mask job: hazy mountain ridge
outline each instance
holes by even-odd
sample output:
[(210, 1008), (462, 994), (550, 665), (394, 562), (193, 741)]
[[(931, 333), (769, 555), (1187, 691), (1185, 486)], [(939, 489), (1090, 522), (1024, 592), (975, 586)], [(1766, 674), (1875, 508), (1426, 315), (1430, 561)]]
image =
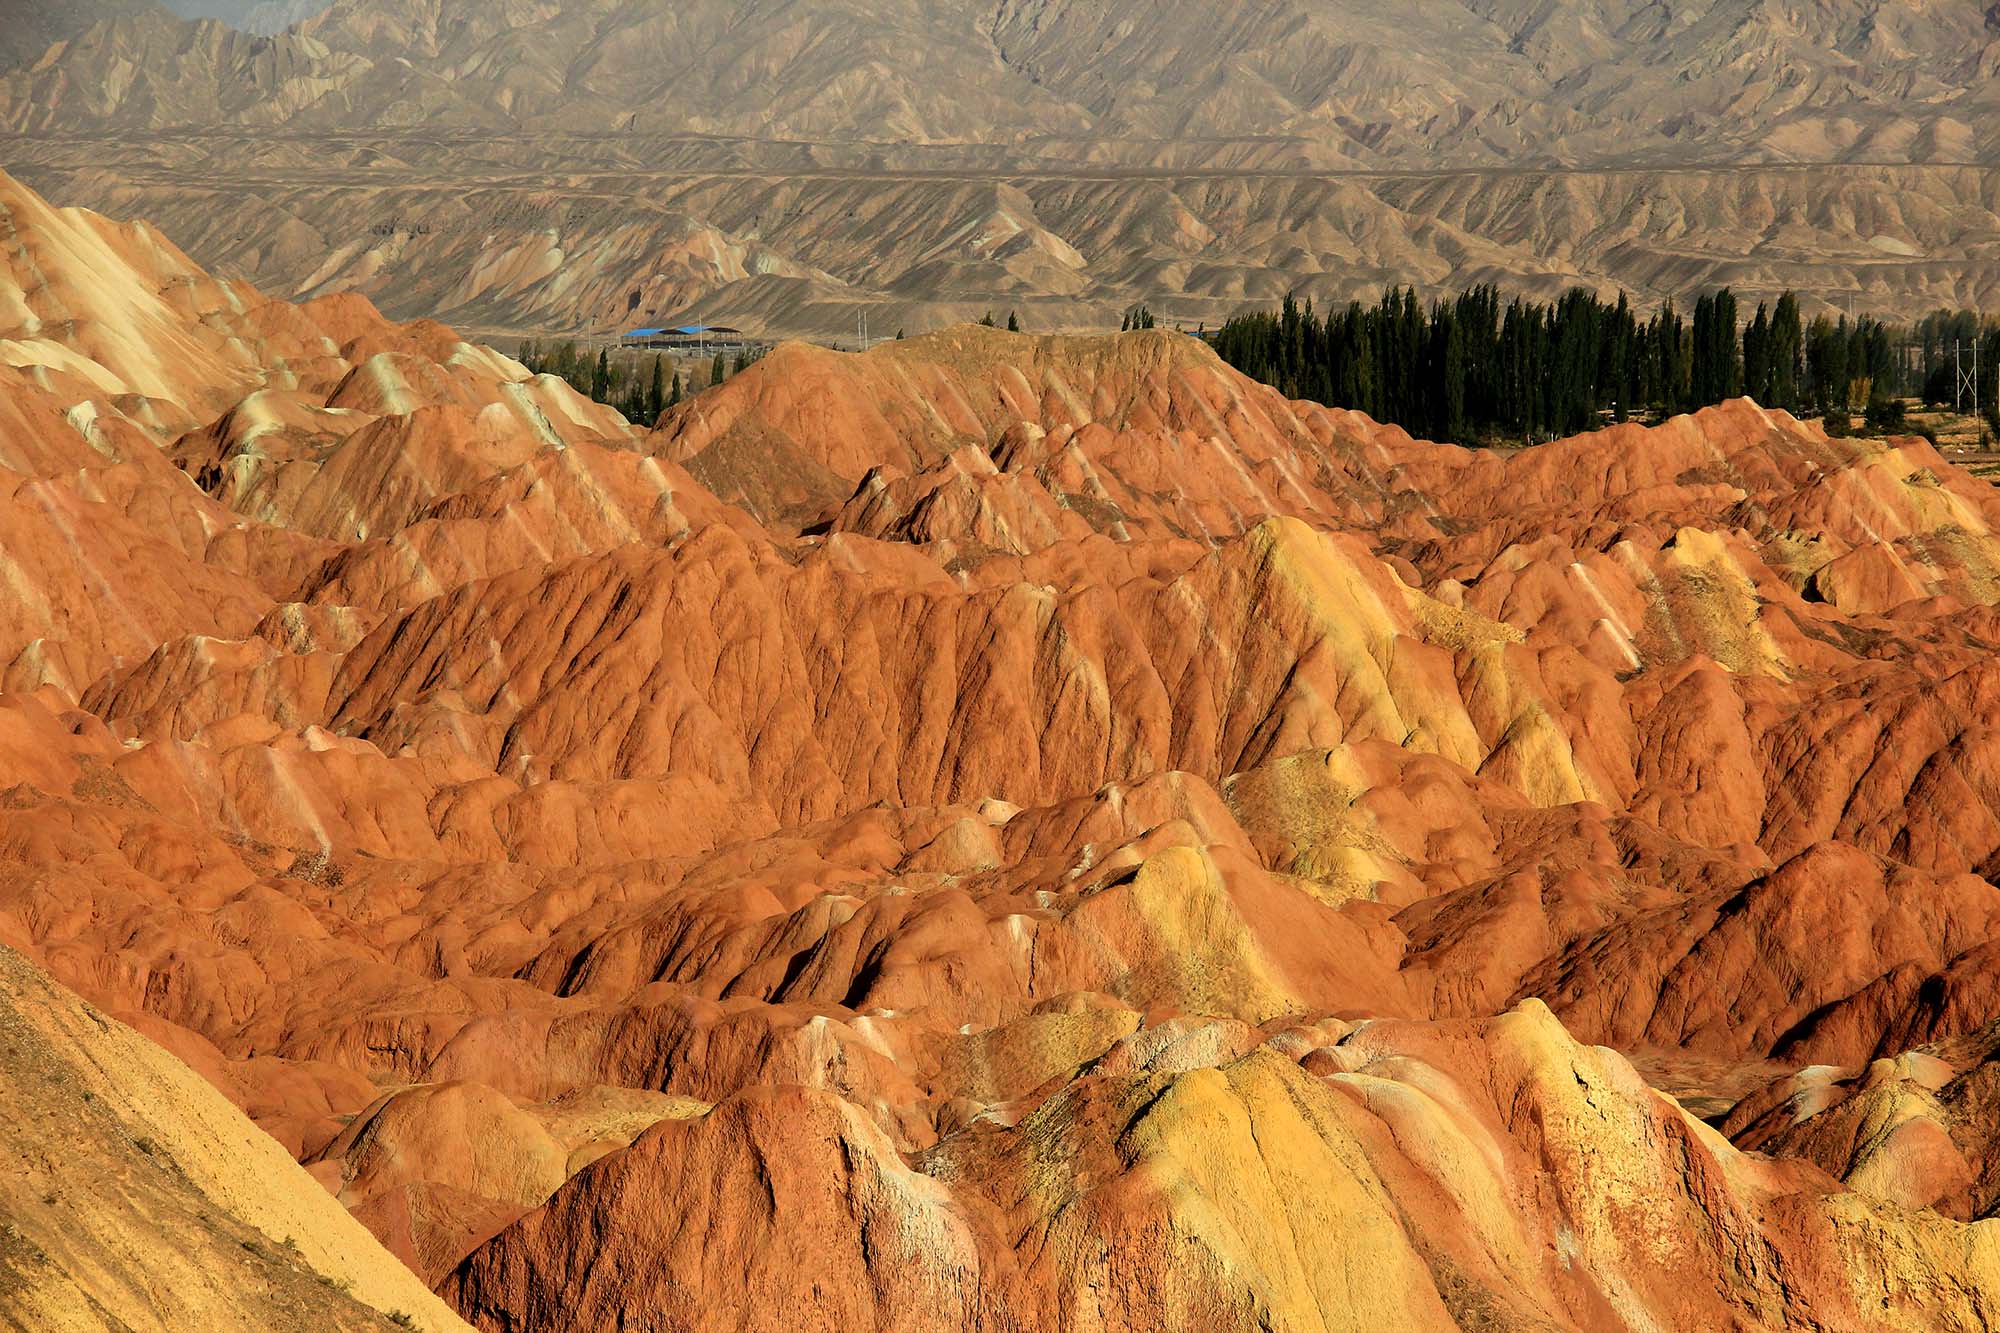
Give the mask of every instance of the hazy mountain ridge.
[(1289, 171), (1145, 172), (1114, 168), (1017, 175), (901, 157), (894, 168), (816, 163), (817, 149), (549, 136), (515, 142), (386, 135), (342, 141), (337, 152), (291, 139), (208, 140), (199, 151), (172, 139), (110, 167), (90, 141), (24, 148), (23, 172), (49, 194), (160, 221), (209, 264), (291, 295), (360, 289), (402, 318), (430, 314), (486, 330), (542, 333), (685, 319), (847, 338), (863, 312), (878, 335), (1018, 309), (1030, 328), (1115, 328), (1122, 308), (1141, 299), (1190, 326), (1302, 291), (1320, 302), (1375, 297), (1387, 283), (1415, 282), (1436, 293), (1490, 280), (1547, 299), (1576, 284), (1629, 289), (1641, 302), (1729, 283), (1751, 300), (1795, 287), (1814, 309), (1857, 307), (1888, 315), (2000, 302), (2000, 211), (1990, 170), (1965, 167), (1856, 167), (1348, 176)]
[[(1045, 144), (1052, 140), (1300, 139), (1315, 145), (1321, 165), (1497, 165), (1776, 160), (1962, 161), (1982, 151), (1970, 127), (1995, 109), (1996, 30), (1989, 15), (1968, 6), (1715, 0), (1692, 13), (1615, 2), (1553, 8), (1473, 0), (1410, 11), (1361, 0), (1269, 0), (1224, 12), (1180, 0), (1127, 13), (1079, 0), (1003, 0), (998, 6), (889, 4), (662, 5), (656, 0), (514, 0), (476, 7), (461, 0), (340, 0), (259, 55), (289, 73), (276, 81), (238, 52), (159, 23), (120, 18), (0, 89), (0, 119), (16, 130), (274, 124), (309, 130), (415, 123), (712, 133), (836, 141)], [(170, 63), (187, 96), (148, 97), (142, 80), (88, 97), (85, 73), (109, 62), (148, 71)]]
[(684, 316), (827, 338), (858, 326), (919, 329), (1017, 307), (1039, 327), (1104, 328), (1140, 300), (1192, 325), (1300, 290), (1325, 303), (1409, 281), (1435, 293), (1487, 281), (1545, 296), (1572, 284), (1627, 287), (1644, 305), (1728, 281), (1757, 298), (1794, 286), (1821, 310), (1858, 303), (1886, 316), (2000, 299), (2000, 203), (1992, 169), (2000, 144), (1975, 129), (2000, 114), (2000, 18), (1967, 5), (1715, 0), (1689, 8), (1606, 0), (1570, 5), (1468, 0), (1408, 10), (1366, 0), (1267, 0), (1215, 11), (1181, 0), (1120, 7), (1080, 0), (668, 3), (657, 0), (345, 0), (271, 38), (151, 10), (97, 24), (0, 81), (6, 163), (61, 200), (169, 224), (204, 263), (294, 296), (358, 288), (400, 316), (445, 316), (489, 333), (574, 331)]
[(9, 0), (0, 29), (0, 72), (34, 63), (53, 45), (79, 33), (98, 22), (124, 15), (140, 13), (157, 8), (153, 0)]

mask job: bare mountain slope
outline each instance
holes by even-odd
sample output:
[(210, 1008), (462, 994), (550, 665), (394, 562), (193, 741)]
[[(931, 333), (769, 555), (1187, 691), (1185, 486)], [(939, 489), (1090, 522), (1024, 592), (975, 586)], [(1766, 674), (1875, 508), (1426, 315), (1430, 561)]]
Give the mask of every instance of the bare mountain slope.
[(278, 1146), (191, 1069), (144, 1037), (79, 1000), (12, 950), (0, 944), (0, 1089), (6, 1105), (0, 1131), (0, 1327), (69, 1333), (251, 1328), (277, 1333), (350, 1333), (406, 1327), (445, 1330), (465, 1327)]
[(1276, 169), (983, 168), (941, 149), (876, 167), (817, 149), (642, 138), (446, 136), (436, 130), (312, 142), (240, 133), (130, 147), (112, 164), (92, 140), (16, 143), (21, 175), (47, 194), (158, 222), (204, 263), (294, 298), (358, 289), (398, 318), (432, 316), (493, 333), (543, 334), (697, 320), (821, 338), (852, 338), (860, 314), (880, 337), (1018, 310), (1029, 329), (1110, 329), (1139, 300), (1192, 327), (1300, 290), (1320, 302), (1375, 297), (1385, 284), (1410, 281), (1436, 292), (1488, 281), (1548, 298), (1575, 284), (1624, 287), (1645, 303), (1728, 282), (1752, 300), (1796, 287), (1811, 307), (1915, 316), (1941, 306), (2000, 306), (2000, 174), (1988, 168), (1922, 166), (1336, 175)]
[(49, 196), (167, 225), (206, 266), (295, 298), (359, 289), (397, 317), (438, 316), (490, 334), (574, 333), (693, 319), (821, 338), (931, 328), (1014, 308), (1035, 328), (1104, 329), (1140, 300), (1193, 325), (1299, 290), (1325, 303), (1408, 281), (1436, 293), (1487, 281), (1545, 296), (1573, 284), (1630, 289), (1644, 306), (1727, 281), (1754, 299), (1796, 287), (1813, 307), (1900, 315), (2000, 300), (2000, 141), (1980, 131), (2000, 118), (2000, 9), (1873, 0), (1710, 0), (1690, 6), (1473, 0), (1410, 7), (1367, 0), (1264, 0), (1220, 9), (1183, 0), (1117, 7), (1080, 0), (837, 0), (689, 0), (344, 0), (270, 39), (153, 9), (100, 22), (0, 80), (0, 155)]
[[(529, 129), (630, 129), (860, 142), (1001, 143), (1279, 139), (1309, 144), (1319, 165), (1596, 163), (1616, 161), (1959, 161), (1980, 149), (1972, 128), (1995, 109), (1996, 25), (1974, 5), (1718, 0), (1669, 12), (1657, 5), (1529, 6), (1466, 1), (1411, 7), (1366, 0), (1266, 0), (1224, 8), (1177, 0), (1125, 10), (1083, 0), (1007, 0), (1001, 4), (782, 0), (748, 8), (721, 0), (569, 0), (565, 3), (341, 0), (298, 31), (252, 50), (147, 24), (119, 23), (0, 92), (0, 120), (18, 129), (95, 126), (140, 130), (223, 122), (348, 129), (392, 123), (494, 124)], [(162, 99), (144, 84), (87, 89), (87, 73), (109, 58), (154, 71), (170, 60), (185, 97)]]

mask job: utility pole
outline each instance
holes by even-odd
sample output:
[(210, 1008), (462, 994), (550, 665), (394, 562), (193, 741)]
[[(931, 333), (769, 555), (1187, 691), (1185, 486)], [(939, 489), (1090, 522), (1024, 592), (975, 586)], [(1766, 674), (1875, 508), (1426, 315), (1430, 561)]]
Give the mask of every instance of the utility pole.
[(1972, 345), (1972, 364), (1969, 371), (1964, 365), (1962, 340), (1954, 339), (1954, 412), (1964, 412), (1964, 400), (1969, 396), (1975, 413), (1979, 408), (1979, 356), (1981, 339), (1975, 338)]

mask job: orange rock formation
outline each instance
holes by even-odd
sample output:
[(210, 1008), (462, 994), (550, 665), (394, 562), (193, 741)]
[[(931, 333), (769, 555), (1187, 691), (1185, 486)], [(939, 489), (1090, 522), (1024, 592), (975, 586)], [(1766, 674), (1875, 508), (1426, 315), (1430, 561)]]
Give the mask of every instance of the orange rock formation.
[[(436, 325), (393, 326), (355, 298), (290, 307), (203, 275), (151, 230), (54, 210), (0, 176), (0, 941), (200, 1073), (467, 1321), (490, 1330), (705, 1326), (823, 1328), (1978, 1328), (2000, 1317), (1992, 1079), (2000, 914), (2000, 658), (2000, 496), (1916, 440), (1841, 440), (1746, 402), (1503, 456), (1423, 443), (1354, 414), (1284, 400), (1168, 333), (1063, 341), (964, 328), (851, 356), (789, 346), (644, 431)], [(65, 1208), (58, 1190), (25, 1281), (43, 1305), (110, 1279), (103, 1236), (153, 1207)], [(30, 1017), (73, 1005), (41, 978), (11, 988)]]

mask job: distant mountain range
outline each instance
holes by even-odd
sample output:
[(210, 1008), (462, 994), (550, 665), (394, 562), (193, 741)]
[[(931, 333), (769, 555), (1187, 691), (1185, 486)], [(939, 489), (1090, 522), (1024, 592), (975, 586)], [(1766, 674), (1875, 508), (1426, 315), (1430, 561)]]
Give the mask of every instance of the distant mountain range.
[[(1283, 143), (1300, 162), (1325, 167), (1977, 160), (1995, 151), (1974, 129), (2000, 113), (2000, 12), (1973, 5), (1879, 0), (1716, 0), (1685, 6), (1603, 0), (1557, 6), (1516, 0), (1455, 0), (1415, 7), (1372, 0), (1255, 0), (1222, 8), (1187, 0), (1118, 7), (1082, 0), (784, 0), (747, 7), (732, 0), (396, 0), (341, 0), (270, 43), (186, 27), (154, 8), (115, 16), (0, 89), (0, 121), (17, 130), (96, 128), (146, 130), (223, 124), (345, 130), (386, 124), (736, 135), (839, 142), (1003, 144), (1065, 158), (1157, 158), (1224, 141)], [(317, 7), (180, 0), (252, 28)], [(129, 80), (97, 77), (109, 62), (135, 71)]]
[(1300, 290), (1325, 303), (1409, 281), (1435, 294), (1486, 281), (1546, 297), (1572, 284), (1629, 289), (1643, 304), (1729, 281), (1755, 298), (1796, 286), (1812, 308), (1910, 314), (1942, 305), (1999, 305), (2000, 5), (1874, 0), (1585, 0), (1557, 5), (1540, 0), (1251, 0), (1220, 7), (1188, 0), (420, 0), (174, 1), (216, 16), (187, 20), (140, 0), (95, 0), (34, 19), (53, 44), (0, 76), (0, 160), (53, 198), (167, 226), (204, 264), (291, 296), (358, 288), (398, 316), (438, 315), (484, 333), (579, 331), (685, 317), (830, 338), (859, 324), (913, 330), (1018, 307), (1039, 329), (1111, 327), (1137, 301), (1193, 326)]

